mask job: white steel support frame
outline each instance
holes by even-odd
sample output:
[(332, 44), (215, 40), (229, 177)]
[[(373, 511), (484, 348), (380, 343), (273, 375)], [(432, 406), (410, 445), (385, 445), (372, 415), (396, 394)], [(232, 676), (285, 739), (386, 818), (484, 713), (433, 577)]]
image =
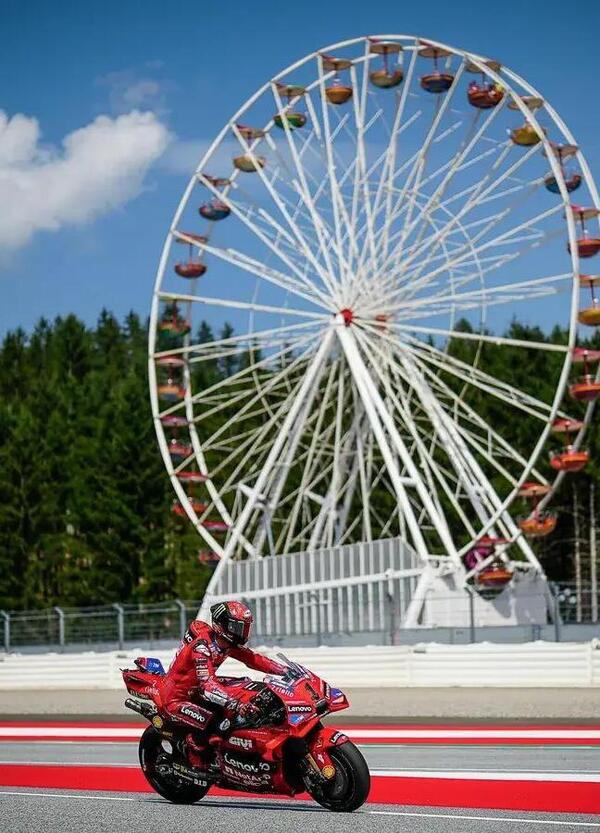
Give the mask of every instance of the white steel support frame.
[[(270, 80), (238, 110), (209, 148), (190, 181), (177, 210), (161, 256), (151, 312), (148, 363), (152, 410), (159, 446), (178, 499), (207, 546), (219, 557), (202, 606), (205, 613), (231, 560), (307, 550), (314, 559), (321, 549), (342, 543), (403, 535), (418, 555), (422, 570), (404, 625), (415, 625), (439, 563), (468, 580), (462, 559), (477, 538), (489, 533), (509, 538), (527, 567), (542, 574), (542, 566), (508, 511), (522, 483), (531, 476), (553, 487), (539, 506), (546, 506), (563, 475), (551, 482), (535, 466), (557, 416), (570, 416), (561, 409), (576, 338), (579, 301), (577, 231), (563, 174), (550, 142), (576, 143), (547, 101), (538, 113), (529, 110), (524, 96), (540, 97), (531, 85), (506, 68), (489, 68), (484, 57), (428, 40), (450, 54), (445, 63), (455, 81), (444, 95), (423, 93), (418, 82), (421, 41), (408, 35), (380, 35), (401, 45), (405, 77), (398, 92), (373, 88), (368, 73), (382, 58), (371, 50), (373, 38), (353, 38), (303, 58)], [(541, 403), (523, 386), (491, 376), (482, 360), (490, 349), (534, 351), (558, 360), (554, 396)], [(488, 311), (522, 311), (529, 318), (537, 303), (551, 303), (564, 291), (566, 344), (485, 332)], [(161, 344), (160, 324), (165, 304), (176, 304), (183, 318), (232, 315), (236, 333), (196, 343), (193, 331), (174, 347)], [(532, 449), (515, 448), (505, 426), (486, 426), (469, 403), (469, 390), (504, 404), (513, 417), (537, 419), (541, 431)], [(502, 102), (488, 113), (470, 113), (463, 90), (469, 64), (505, 90)], [(210, 269), (200, 281), (192, 280), (184, 290), (170, 276), (173, 243), (185, 243)], [(182, 402), (162, 403), (157, 362), (171, 355), (184, 359)], [(326, 91), (336, 73), (324, 69), (323, 55), (348, 55), (352, 65), (341, 73), (354, 91), (348, 106), (331, 106)], [(225, 205), (231, 214), (225, 223), (210, 222), (202, 239), (191, 232), (198, 192)], [(174, 464), (165, 421), (184, 415), (193, 454)], [(569, 242), (571, 265), (547, 273), (536, 254), (560, 235)], [(209, 506), (198, 516), (179, 476), (195, 467), (202, 476)], [(515, 148), (502, 125), (515, 126), (514, 118), (526, 120), (541, 138), (532, 148)], [(232, 145), (254, 168), (254, 174), (213, 170), (219, 153)], [(598, 192), (580, 150), (573, 157), (583, 176), (587, 204), (600, 208)], [(235, 371), (195, 390), (197, 374), (230, 361)], [(285, 104), (279, 84), (294, 84), (301, 71), (305, 88)], [(560, 193), (543, 201), (543, 170), (553, 173)], [(295, 130), (285, 116), (288, 107), (308, 114), (306, 126)], [(447, 350), (452, 341), (473, 349), (466, 360)], [(480, 316), (476, 329), (456, 328), (459, 317)], [(306, 593), (309, 583), (298, 577), (285, 593)], [(224, 540), (207, 523), (216, 518), (228, 527)], [(264, 122), (265, 103), (281, 117)], [(491, 473), (505, 483), (501, 495), (491, 484)], [(253, 107), (261, 105), (262, 124), (253, 121)], [(592, 415), (591, 404), (584, 413), (584, 431)], [(222, 281), (210, 280), (217, 267), (221, 270)], [(238, 229), (236, 239), (228, 240), (229, 227)], [(257, 128), (251, 138), (242, 124)], [(208, 174), (228, 175), (219, 183)], [(580, 448), (583, 429), (573, 441)]]

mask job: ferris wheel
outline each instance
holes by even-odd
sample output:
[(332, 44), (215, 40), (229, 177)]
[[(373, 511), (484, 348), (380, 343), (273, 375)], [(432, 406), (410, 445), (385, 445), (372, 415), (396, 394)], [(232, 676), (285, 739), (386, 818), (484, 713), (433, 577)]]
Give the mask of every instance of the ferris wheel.
[[(193, 522), (204, 542), (203, 558), (215, 566), (213, 584), (231, 562), (400, 536), (414, 550), (423, 565), (439, 564), (486, 588), (504, 587), (517, 570), (543, 571), (529, 540), (550, 533), (557, 521), (548, 504), (561, 477), (586, 465), (582, 436), (600, 387), (594, 372), (600, 353), (577, 347), (577, 327), (600, 325), (599, 275), (583, 274), (580, 262), (600, 253), (598, 194), (583, 155), (561, 118), (532, 86), (497, 61), (435, 42), (402, 35), (383, 35), (335, 43), (296, 62), (260, 88), (225, 125), (194, 171), (168, 232), (155, 284), (149, 342), (151, 400), (160, 448), (177, 496), (172, 510)], [(570, 377), (573, 362), (583, 367), (580, 379)]]

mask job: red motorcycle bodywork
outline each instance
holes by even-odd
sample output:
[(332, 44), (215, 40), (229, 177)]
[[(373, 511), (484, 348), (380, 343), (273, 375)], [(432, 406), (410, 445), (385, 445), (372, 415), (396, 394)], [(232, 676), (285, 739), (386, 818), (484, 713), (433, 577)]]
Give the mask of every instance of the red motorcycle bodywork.
[[(348, 737), (338, 730), (321, 725), (323, 715), (349, 708), (348, 700), (341, 690), (333, 688), (307, 669), (291, 664), (303, 676), (293, 681), (284, 681), (277, 677), (267, 676), (264, 683), (285, 705), (286, 719), (279, 725), (270, 725), (259, 728), (234, 728), (227, 734), (212, 734), (206, 738), (221, 774), (214, 783), (234, 790), (292, 795), (305, 791), (304, 785), (291, 782), (286, 773), (285, 750), (291, 739), (305, 742), (314, 765), (322, 772), (335, 774), (335, 766), (329, 754), (331, 749), (348, 741)], [(161, 712), (160, 687), (161, 676), (140, 670), (124, 670), (123, 677), (129, 693), (136, 697), (152, 701)], [(260, 687), (248, 678), (227, 678), (219, 677), (219, 681), (228, 688), (231, 698), (240, 702), (251, 702)], [(164, 725), (167, 737), (173, 729), (185, 735), (190, 728), (176, 726), (165, 717), (153, 724), (159, 729)], [(235, 715), (226, 713), (222, 717), (235, 723)]]

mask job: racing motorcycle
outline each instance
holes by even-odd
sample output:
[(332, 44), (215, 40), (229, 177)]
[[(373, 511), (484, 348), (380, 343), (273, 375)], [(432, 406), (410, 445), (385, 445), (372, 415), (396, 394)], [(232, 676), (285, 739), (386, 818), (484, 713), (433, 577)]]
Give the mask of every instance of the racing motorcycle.
[(192, 804), (203, 798), (213, 785), (242, 792), (278, 794), (289, 796), (307, 792), (324, 808), (340, 812), (353, 812), (366, 801), (370, 787), (370, 775), (366, 761), (355, 745), (340, 731), (322, 724), (321, 719), (327, 714), (345, 709), (350, 704), (342, 691), (329, 685), (308, 669), (279, 655), (286, 670), (282, 676), (267, 675), (262, 683), (243, 678), (218, 677), (235, 703), (252, 703), (251, 716), (242, 718), (234, 710), (206, 708), (197, 700), (194, 718), (205, 722), (207, 731), (193, 735), (195, 753), (190, 755), (189, 742), (190, 728), (174, 721), (161, 711), (160, 679), (166, 673), (159, 659), (141, 657), (135, 660), (136, 668), (121, 671), (130, 696), (124, 704), (150, 721), (139, 742), (139, 760), (146, 779), (156, 792), (175, 804)]

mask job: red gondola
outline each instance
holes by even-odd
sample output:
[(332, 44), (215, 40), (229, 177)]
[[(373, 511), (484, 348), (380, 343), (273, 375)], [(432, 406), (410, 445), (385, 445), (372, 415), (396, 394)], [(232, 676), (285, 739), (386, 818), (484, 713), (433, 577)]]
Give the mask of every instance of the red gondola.
[(207, 476), (197, 471), (193, 470), (187, 470), (178, 472), (177, 477), (182, 483), (187, 484), (194, 485), (202, 483), (206, 481)]
[(202, 522), (202, 526), (209, 531), (217, 533), (224, 533), (228, 531), (229, 525), (223, 521), (215, 520), (206, 520)]
[(200, 261), (190, 260), (186, 262), (179, 262), (175, 264), (174, 271), (181, 277), (189, 279), (195, 279), (202, 276), (206, 273), (207, 269), (206, 265)]
[(185, 360), (177, 356), (169, 354), (160, 357), (155, 360), (157, 366), (162, 369), (166, 369), (170, 375), (175, 370), (179, 370), (185, 366)]
[(321, 57), (323, 70), (327, 72), (332, 71), (336, 73), (331, 83), (325, 87), (325, 95), (329, 103), (335, 105), (342, 105), (349, 101), (353, 94), (353, 90), (351, 86), (344, 84), (339, 76), (340, 72), (348, 69), (353, 65), (350, 60), (332, 57), (333, 56), (322, 55)]
[[(196, 515), (200, 515), (207, 509), (207, 505), (194, 498), (189, 498), (190, 505)], [(176, 515), (180, 517), (188, 517), (184, 507), (179, 501), (175, 500), (172, 505), (171, 511)]]
[[(587, 232), (585, 225), (585, 221), (592, 218), (598, 217), (600, 211), (594, 207), (585, 207), (573, 205), (570, 207), (581, 226), (582, 235), (576, 242), (578, 253), (580, 258), (588, 258), (593, 256), (600, 252), (600, 237), (590, 237)], [(567, 245), (568, 252), (571, 253), (571, 247), (570, 242)]]
[(159, 418), (164, 428), (175, 431), (188, 426), (188, 422), (187, 418), (179, 415), (170, 414)]
[[(467, 92), (468, 101), (474, 107), (478, 109), (491, 109), (498, 105), (504, 97), (504, 90), (501, 85), (494, 81), (486, 80), (485, 71), (470, 61), (465, 68), (467, 72), (481, 74), (481, 82), (474, 81), (469, 84)], [(501, 63), (491, 60), (486, 60), (483, 64), (498, 74), (501, 69)]]
[(189, 457), (194, 453), (191, 444), (179, 441), (176, 437), (170, 440), (168, 447), (172, 462), (177, 463), (181, 462)]
[(219, 563), (220, 559), (219, 555), (215, 552), (202, 550), (198, 554), (198, 560), (200, 564), (213, 568)]
[(522, 484), (517, 493), (519, 497), (527, 499), (539, 498), (544, 496), (550, 492), (551, 488), (549, 485), (540, 483), (536, 481), (527, 481)]
[(382, 56), (383, 62), (383, 68), (374, 70), (369, 73), (369, 78), (372, 84), (381, 89), (389, 89), (397, 86), (402, 82), (404, 75), (402, 67), (397, 64), (390, 68), (389, 61), (389, 56), (398, 54), (402, 51), (402, 47), (399, 43), (374, 39), (370, 39), (369, 51), (373, 54), (378, 54)]
[(423, 42), (419, 50), (419, 56), (427, 58), (432, 58), (434, 62), (434, 72), (423, 75), (420, 80), (420, 84), (423, 89), (434, 94), (440, 94), (448, 91), (454, 81), (454, 75), (446, 72), (440, 72), (438, 66), (439, 59), (450, 56), (452, 53), (448, 50), (428, 44)]
[(556, 434), (564, 434), (568, 436), (577, 432), (583, 428), (584, 423), (581, 421), (568, 418), (558, 418), (553, 421), (551, 431)]

